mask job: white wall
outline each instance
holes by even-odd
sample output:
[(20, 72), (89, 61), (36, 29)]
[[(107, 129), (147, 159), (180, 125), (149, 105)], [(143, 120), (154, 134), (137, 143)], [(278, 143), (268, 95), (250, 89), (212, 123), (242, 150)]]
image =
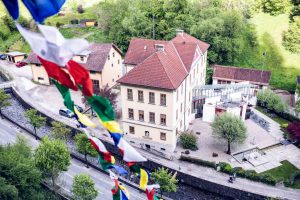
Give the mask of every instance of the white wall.
[(203, 116), (202, 120), (205, 122), (213, 122), (213, 121), (215, 117), (215, 105), (205, 104), (203, 106)]

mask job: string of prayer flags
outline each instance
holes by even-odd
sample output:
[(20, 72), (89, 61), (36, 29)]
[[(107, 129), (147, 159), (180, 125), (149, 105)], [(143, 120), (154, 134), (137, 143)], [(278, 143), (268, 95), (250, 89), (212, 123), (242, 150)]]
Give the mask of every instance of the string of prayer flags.
[(20, 25), (21, 24), (16, 23), (16, 26), (21, 34), (29, 44), (33, 52), (37, 54), (40, 57), (48, 61), (50, 61), (60, 66), (64, 66), (76, 55), (88, 49), (89, 43), (84, 39), (65, 39), (62, 35), (57, 28), (49, 26), (39, 24), (38, 27), (41, 33), (42, 34), (38, 33), (27, 30)]
[(155, 194), (155, 189), (157, 189), (161, 187), (157, 184), (154, 185), (147, 185), (146, 189), (146, 193), (148, 200), (159, 200), (159, 199)]
[[(58, 13), (65, 2), (65, 0), (22, 0), (24, 4), (27, 8), (36, 22), (42, 23), (47, 17), (54, 15)], [(13, 18), (16, 21), (19, 17), (19, 9), (18, 0), (2, 0), (7, 9), (9, 13)]]

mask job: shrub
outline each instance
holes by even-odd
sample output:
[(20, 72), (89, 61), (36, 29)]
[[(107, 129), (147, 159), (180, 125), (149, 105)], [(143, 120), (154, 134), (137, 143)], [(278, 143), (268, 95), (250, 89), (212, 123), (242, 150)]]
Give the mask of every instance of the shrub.
[(285, 112), (287, 109), (287, 105), (277, 94), (272, 91), (268, 89), (263, 89), (265, 90), (260, 90), (257, 95), (258, 105), (259, 105), (272, 111), (276, 113), (276, 114), (280, 114), (285, 113)]
[(216, 163), (214, 162), (204, 160), (196, 158), (189, 157), (187, 156), (181, 155), (180, 160), (181, 160), (193, 163), (199, 165), (208, 167), (216, 169)]
[(296, 171), (290, 175), (289, 180), (289, 184), (292, 185), (293, 185), (296, 179), (299, 178), (300, 178), (300, 170), (298, 170)]
[(220, 172), (221, 171), (228, 174), (232, 174), (233, 173), (233, 169), (230, 164), (229, 164), (225, 162), (220, 162), (219, 164), (220, 168)]
[(183, 148), (185, 149), (196, 150), (198, 149), (197, 144), (197, 136), (193, 135), (195, 134), (185, 132), (180, 135), (180, 142)]

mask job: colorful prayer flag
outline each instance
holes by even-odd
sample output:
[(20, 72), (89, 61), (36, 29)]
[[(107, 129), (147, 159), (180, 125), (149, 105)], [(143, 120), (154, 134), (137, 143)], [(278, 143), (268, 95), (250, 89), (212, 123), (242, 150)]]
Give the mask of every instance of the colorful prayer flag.
[(157, 196), (155, 196), (155, 190), (153, 189), (157, 189), (161, 187), (160, 186), (156, 184), (157, 185), (147, 185), (146, 190), (147, 199), (150, 200), (159, 200)]
[(120, 150), (123, 154), (123, 160), (127, 162), (143, 162), (148, 160), (142, 156), (139, 152), (130, 145), (128, 144), (124, 138), (121, 138), (119, 142), (118, 146)]
[(9, 13), (15, 21), (16, 20), (19, 18), (19, 11), (18, 0), (2, 0), (5, 6)]

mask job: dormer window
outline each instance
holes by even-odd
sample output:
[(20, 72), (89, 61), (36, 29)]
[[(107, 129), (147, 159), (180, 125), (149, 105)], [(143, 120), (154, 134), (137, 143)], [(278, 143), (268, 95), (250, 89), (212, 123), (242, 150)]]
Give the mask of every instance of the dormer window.
[(164, 45), (162, 44), (155, 44), (155, 50), (158, 51), (164, 51)]
[(80, 56), (80, 61), (84, 62), (82, 61), (84, 61), (84, 56)]
[(112, 53), (113, 57), (115, 57), (115, 52)]

